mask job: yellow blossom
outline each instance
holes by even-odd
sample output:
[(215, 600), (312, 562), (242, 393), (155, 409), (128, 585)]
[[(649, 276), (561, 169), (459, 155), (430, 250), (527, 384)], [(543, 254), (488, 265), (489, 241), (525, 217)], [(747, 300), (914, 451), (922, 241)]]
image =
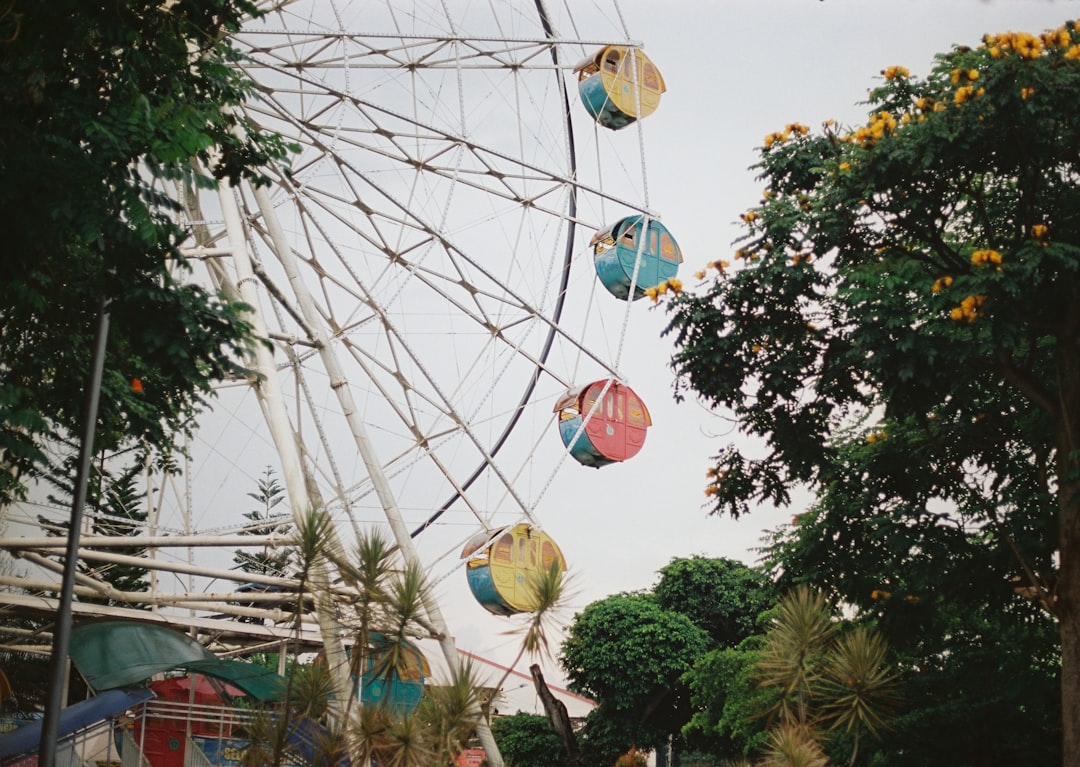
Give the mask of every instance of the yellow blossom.
[(1002, 258), (1000, 252), (992, 249), (981, 249), (973, 252), (971, 256), (971, 262), (975, 265), (983, 265), (988, 263), (995, 264), (1001, 264)]
[(979, 79), (980, 75), (979, 71), (975, 69), (971, 69), (967, 71), (967, 77), (969, 81), (973, 81)]
[(746, 223), (750, 223), (757, 219), (758, 217), (757, 213), (753, 211), (749, 211), (742, 214), (741, 219)]
[(682, 292), (682, 281), (676, 278), (672, 278), (667, 281), (668, 286), (672, 292), (677, 294)]
[(845, 161), (846, 162), (841, 162), (838, 167), (840, 171), (845, 171), (849, 170), (851, 166), (850, 163)]
[(695, 278), (699, 280), (703, 280), (704, 279), (706, 275), (706, 271), (702, 270), (695, 272)]
[(653, 303), (658, 303), (659, 294), (657, 288), (653, 287), (645, 289), (644, 294), (651, 299)]
[(1080, 59), (1080, 45), (1073, 45), (1067, 49), (1064, 55), (1065, 59), (1073, 60)]
[(891, 66), (881, 72), (886, 80), (893, 80), (899, 78), (906, 78), (910, 75), (909, 70), (902, 66)]
[(1017, 33), (1012, 35), (1011, 46), (1014, 51), (1023, 58), (1032, 59), (1036, 58), (1042, 53), (1042, 41), (1038, 38), (1026, 33)]
[(883, 590), (875, 589), (871, 591), (871, 599), (875, 601), (884, 601), (888, 600), (891, 596), (890, 592)]
[(952, 276), (946, 275), (935, 280), (932, 285), (931, 289), (934, 294), (952, 285), (953, 280)]
[(1036, 224), (1031, 227), (1031, 233), (1032, 237), (1039, 239), (1043, 239), (1046, 235), (1048, 231), (1048, 227), (1043, 224)]
[(710, 485), (705, 488), (705, 496), (715, 496), (719, 491), (718, 486), (714, 485)]
[(1054, 47), (1063, 48), (1069, 45), (1071, 41), (1071, 36), (1067, 28), (1063, 26), (1055, 30), (1051, 30), (1043, 34), (1041, 39), (1044, 46), (1048, 48)]
[(970, 323), (974, 321), (979, 315), (986, 298), (984, 295), (969, 295), (962, 300), (959, 306), (952, 309), (950, 313), (951, 320), (959, 321), (965, 320)]

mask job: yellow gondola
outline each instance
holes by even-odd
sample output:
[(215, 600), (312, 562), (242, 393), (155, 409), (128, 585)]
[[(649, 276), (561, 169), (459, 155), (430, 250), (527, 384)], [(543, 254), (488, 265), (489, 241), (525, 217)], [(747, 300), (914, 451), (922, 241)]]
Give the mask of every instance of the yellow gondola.
[(460, 556), (468, 559), (466, 568), (470, 589), (483, 607), (493, 614), (506, 616), (536, 610), (535, 580), (556, 565), (560, 572), (566, 570), (566, 563), (560, 550), (550, 536), (526, 523), (521, 523), (512, 527), (481, 533), (467, 543)]
[(599, 124), (614, 130), (618, 130), (655, 112), (666, 86), (658, 69), (641, 50), (621, 45), (608, 45), (577, 65), (574, 70), (579, 75), (579, 92), (585, 108)]

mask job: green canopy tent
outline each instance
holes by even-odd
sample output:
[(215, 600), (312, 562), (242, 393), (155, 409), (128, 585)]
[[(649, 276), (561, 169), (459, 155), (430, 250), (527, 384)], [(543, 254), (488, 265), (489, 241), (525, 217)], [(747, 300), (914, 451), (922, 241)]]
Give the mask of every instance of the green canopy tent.
[(73, 629), (69, 654), (73, 663), (93, 690), (99, 691), (142, 684), (155, 674), (177, 670), (195, 671), (230, 683), (261, 702), (283, 698), (285, 688), (284, 679), (270, 670), (245, 662), (220, 659), (185, 634), (154, 624), (129, 621), (110, 621), (84, 625)]

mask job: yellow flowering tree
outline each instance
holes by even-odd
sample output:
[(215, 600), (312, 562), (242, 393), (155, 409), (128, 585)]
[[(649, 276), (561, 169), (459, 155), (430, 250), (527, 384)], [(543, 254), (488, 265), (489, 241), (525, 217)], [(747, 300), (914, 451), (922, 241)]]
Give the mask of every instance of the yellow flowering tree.
[[(1046, 33), (988, 35), (978, 48), (959, 47), (938, 57), (927, 77), (915, 77), (901, 66), (882, 70), (865, 124), (849, 127), (827, 122), (818, 132), (789, 128), (765, 137), (759, 167), (766, 190), (759, 204), (741, 215), (743, 234), (727, 268), (700, 274), (700, 283), (665, 297), (680, 397), (692, 394), (735, 416), (746, 439), (721, 449), (711, 467), (705, 491), (711, 511), (739, 516), (760, 503), (788, 505), (794, 487), (811, 488), (818, 503), (778, 536), (772, 553), (863, 611), (879, 616), (893, 646), (942, 660), (963, 655), (945, 643), (962, 634), (988, 653), (1010, 652), (986, 640), (985, 621), (996, 621), (1017, 637), (1052, 637), (1014, 659), (1023, 673), (1060, 681), (1063, 763), (1080, 764), (1080, 364), (1080, 27), (1072, 24)], [(1055, 722), (1047, 754), (1060, 756)]]

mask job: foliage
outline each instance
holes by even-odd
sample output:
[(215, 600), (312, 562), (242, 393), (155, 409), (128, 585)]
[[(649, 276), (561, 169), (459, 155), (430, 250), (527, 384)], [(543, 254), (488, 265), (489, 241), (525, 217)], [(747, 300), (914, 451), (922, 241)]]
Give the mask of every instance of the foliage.
[(768, 712), (776, 723), (769, 732), (765, 763), (823, 765), (828, 763), (826, 733), (846, 733), (852, 737), (850, 763), (855, 764), (863, 730), (879, 738), (898, 709), (898, 674), (888, 663), (888, 646), (877, 632), (860, 625), (844, 632), (822, 594), (805, 587), (800, 587), (782, 597), (764, 638), (755, 671), (758, 684), (780, 694)]
[[(580, 739), (585, 764), (610, 763), (630, 747), (653, 748), (665, 746), (669, 736), (675, 736), (674, 748), (681, 753), (684, 734), (696, 748), (726, 755), (745, 754), (745, 743), (760, 727), (734, 733), (723, 729), (730, 721), (742, 728), (743, 717), (708, 715), (702, 709), (736, 706), (737, 696), (720, 695), (717, 665), (707, 661), (759, 629), (759, 615), (775, 601), (774, 590), (763, 572), (732, 560), (697, 557), (672, 559), (660, 572), (660, 579), (651, 593), (616, 595), (592, 604), (574, 618), (560, 659), (573, 687), (595, 699), (599, 705), (588, 717)], [(725, 682), (743, 675), (744, 665), (732, 660)], [(737, 689), (756, 697), (752, 684), (748, 681)], [(732, 651), (741, 660), (742, 652)]]
[[(91, 465), (87, 491), (87, 507), (84, 511), (84, 520), (93, 534), (101, 536), (131, 536), (131, 545), (99, 547), (101, 553), (139, 557), (144, 555), (145, 549), (136, 540), (147, 516), (144, 498), (136, 483), (143, 470), (137, 465), (122, 467), (116, 473), (104, 455), (99, 463)], [(79, 559), (77, 566), (80, 573), (91, 574), (122, 594), (148, 591), (147, 568), (128, 564), (106, 563)], [(77, 473), (77, 454), (71, 452), (62, 459), (63, 473), (49, 478), (49, 482), (56, 488), (56, 494), (50, 493), (47, 500), (62, 509), (61, 521), (56, 521), (39, 514), (38, 521), (50, 535), (66, 535), (70, 527), (70, 513), (74, 491), (72, 483)], [(97, 597), (80, 596), (79, 601), (137, 606), (127, 599), (112, 595)]]
[[(284, 535), (292, 531), (291, 517), (272, 514), (272, 510), (285, 500), (285, 491), (278, 481), (272, 468), (267, 466), (257, 483), (257, 492), (247, 494), (260, 505), (242, 516), (251, 523), (242, 530), (243, 534), (264, 536), (274, 534)], [(283, 548), (272, 554), (268, 546), (263, 551), (254, 553), (243, 550), (235, 550), (233, 560), (242, 572), (281, 577), (286, 576), (291, 553), (288, 549)]]
[[(0, 668), (11, 687), (13, 694), (11, 698), (0, 701), (0, 715), (21, 719), (40, 719), (49, 698), (50, 669), (50, 658), (46, 655), (3, 649), (0, 653)], [(85, 681), (75, 669), (70, 668), (67, 675), (67, 698), (65, 704), (70, 705), (86, 699), (91, 693)], [(9, 629), (23, 630), (29, 635), (43, 628), (27, 620), (8, 620), (5, 625)]]
[(727, 760), (745, 758), (764, 749), (766, 719), (758, 714), (773, 708), (777, 701), (777, 694), (758, 686), (754, 673), (761, 655), (751, 646), (761, 642), (758, 636), (736, 649), (726, 648), (712, 651), (697, 660), (685, 679), (690, 689), (693, 715), (683, 729), (683, 734), (690, 748)]
[(684, 613), (698, 626), (708, 631), (714, 642), (723, 647), (735, 647), (746, 638), (759, 632), (758, 617), (774, 603), (776, 598), (772, 585), (763, 571), (730, 559), (695, 556), (690, 558), (675, 558), (660, 570), (661, 578), (652, 591), (662, 609)]
[[(746, 230), (732, 264), (720, 259), (695, 293), (681, 292), (668, 303), (680, 397), (692, 390), (713, 406), (733, 412), (754, 447), (741, 440), (717, 454), (707, 494), (715, 511), (739, 516), (757, 502), (787, 504), (793, 486), (809, 486), (820, 498), (809, 525), (818, 561), (804, 572), (832, 571), (822, 585), (871, 612), (874, 592), (892, 594), (887, 614), (909, 613), (922, 621), (907, 635), (960, 624), (973, 649), (996, 656), (1041, 687), (1043, 661), (1025, 670), (1009, 650), (962, 618), (969, 607), (990, 625), (1012, 625), (1024, 614), (1040, 639), (1053, 629), (1051, 619), (1023, 601), (1030, 598), (1060, 621), (1065, 763), (1080, 760), (1080, 558), (1077, 495), (1080, 461), (1074, 437), (1080, 427), (1080, 196), (1080, 33), (1070, 24), (1039, 37), (1019, 33), (987, 36), (978, 48), (957, 48), (938, 57), (928, 77), (918, 79), (899, 66), (887, 68), (869, 98), (869, 120), (851, 130), (829, 122), (816, 134), (796, 123), (766, 138), (759, 166), (766, 189), (760, 204), (742, 214)], [(1035, 697), (1001, 725), (1019, 734), (1044, 725)], [(924, 611), (918, 601), (939, 595), (944, 602)], [(905, 634), (897, 619), (886, 631)]]
[[(252, 93), (251, 84), (234, 64), (238, 56), (226, 35), (256, 9), (248, 0), (136, 0), (119, 4), (67, 0), (39, 3), (12, 0), (0, 14), (0, 219), (6, 244), (0, 280), (0, 505), (22, 496), (35, 476), (60, 473), (65, 446), (77, 443), (98, 313), (104, 301), (110, 323), (95, 452), (130, 446), (163, 462), (209, 399), (212, 381), (245, 373), (239, 362), (248, 347), (250, 328), (241, 318), (241, 306), (223, 301), (187, 280), (188, 266), (175, 247), (184, 234), (173, 221), (175, 205), (150, 179), (167, 179), (206, 186), (219, 179), (262, 178), (260, 167), (284, 159), (287, 149), (279, 138), (263, 134), (233, 108)], [(209, 173), (197, 172), (189, 160), (197, 160)]]
[(658, 735), (650, 728), (646, 728), (637, 721), (610, 711), (601, 703), (599, 707), (590, 712), (578, 733), (581, 761), (585, 765), (610, 765), (630, 748), (639, 743), (643, 743), (650, 739), (656, 739)]
[[(784, 584), (807, 583), (827, 588), (834, 597), (869, 615), (900, 656), (900, 666), (912, 670), (906, 674), (907, 704), (894, 732), (885, 736), (883, 749), (890, 753), (890, 765), (971, 764), (1010, 758), (1034, 765), (1060, 764), (1060, 651), (1057, 626), (1034, 599), (1018, 599), (1014, 589), (1030, 593), (1021, 583), (1002, 583), (1001, 571), (1008, 566), (1009, 552), (987, 544), (991, 534), (972, 535), (941, 518), (924, 524), (900, 524), (859, 503), (853, 493), (848, 504), (837, 504), (839, 494), (798, 517), (796, 523), (775, 532), (765, 554)], [(949, 560), (949, 568), (940, 568), (941, 560)]]
[(669, 734), (676, 734), (689, 716), (687, 690), (679, 679), (709, 647), (709, 636), (684, 615), (662, 609), (651, 596), (620, 594), (590, 604), (575, 619), (562, 646), (560, 661), (574, 690), (598, 700), (600, 706), (590, 714), (589, 719), (608, 719), (616, 731), (621, 731), (624, 738), (615, 755), (634, 745), (645, 748), (656, 746)]
[(520, 712), (513, 715), (496, 718), (492, 723), (492, 729), (500, 751), (508, 767), (563, 767), (565, 763), (565, 750), (557, 735), (553, 731), (545, 717)]
[[(334, 588), (336, 613), (353, 649), (344, 672), (350, 678), (343, 694), (329, 662), (319, 662), (309, 669), (300, 666), (290, 683), (293, 716), (317, 718), (328, 725), (332, 736), (322, 757), (329, 764), (337, 763), (338, 749), (347, 749), (355, 762), (371, 759), (380, 764), (407, 767), (435, 764), (450, 764), (465, 747), (478, 723), (477, 679), (470, 663), (451, 670), (451, 678), (426, 687), (418, 706), (411, 710), (393, 688), (416, 677), (418, 651), (411, 637), (435, 635), (426, 621), (424, 607), (430, 587), (418, 562), (403, 561), (400, 551), (378, 530), (362, 531), (350, 552), (339, 541), (331, 517), (324, 511), (315, 511), (297, 520), (294, 552), (301, 594), (329, 590), (329, 572), (333, 572), (333, 582), (345, 588)], [(383, 694), (362, 705), (351, 692), (368, 669), (381, 683)], [(331, 695), (345, 704), (334, 707), (325, 705)], [(304, 611), (298, 602), (297, 615)]]

